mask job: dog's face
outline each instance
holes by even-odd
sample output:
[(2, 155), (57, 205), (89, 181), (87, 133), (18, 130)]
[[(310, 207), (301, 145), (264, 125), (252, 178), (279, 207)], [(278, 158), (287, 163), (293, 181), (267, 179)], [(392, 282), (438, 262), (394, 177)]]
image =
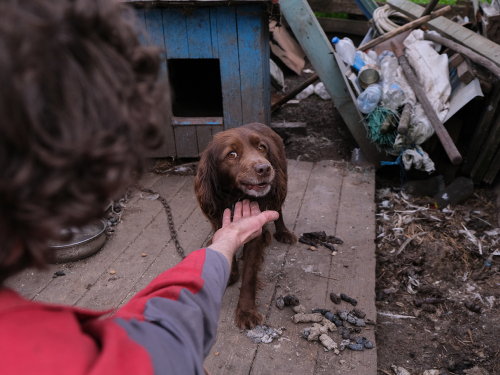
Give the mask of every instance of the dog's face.
[(224, 186), (232, 189), (236, 188), (248, 195), (255, 197), (262, 197), (268, 194), (271, 189), (271, 185), (275, 177), (275, 171), (269, 160), (269, 154), (272, 144), (268, 138), (260, 133), (252, 130), (236, 128), (222, 133), (215, 140), (218, 146), (217, 149), (218, 168), (217, 169), (219, 182)]

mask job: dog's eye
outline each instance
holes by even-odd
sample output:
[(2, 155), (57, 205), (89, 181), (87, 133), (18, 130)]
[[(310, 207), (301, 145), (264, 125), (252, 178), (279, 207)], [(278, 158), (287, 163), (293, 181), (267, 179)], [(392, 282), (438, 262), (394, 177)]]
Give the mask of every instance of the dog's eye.
[(262, 145), (259, 145), (258, 150), (262, 152), (264, 152), (266, 150), (266, 146)]
[(227, 154), (227, 158), (232, 159), (236, 158), (237, 157), (237, 153), (233, 151), (232, 151)]

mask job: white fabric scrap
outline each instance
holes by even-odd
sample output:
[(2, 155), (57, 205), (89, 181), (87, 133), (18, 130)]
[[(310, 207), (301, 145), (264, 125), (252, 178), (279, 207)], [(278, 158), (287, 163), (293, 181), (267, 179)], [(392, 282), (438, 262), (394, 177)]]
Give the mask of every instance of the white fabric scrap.
[(416, 146), (416, 149), (409, 149), (404, 152), (402, 156), (402, 160), (406, 170), (410, 170), (412, 166), (416, 169), (428, 172), (430, 174), (435, 171), (434, 162), (430, 159), (428, 154), (424, 151), (422, 149), (420, 146)]
[(443, 122), (449, 110), (449, 99), (451, 92), (451, 86), (449, 80), (448, 58), (445, 54), (439, 55), (434, 48), (434, 43), (431, 41), (424, 40), (424, 32), (421, 30), (415, 30), (403, 41), (406, 48), (406, 54), (409, 62), (415, 72), (419, 82), (422, 86), (439, 119)]
[(428, 140), (434, 133), (434, 129), (431, 124), (426, 115), (421, 105), (418, 102), (413, 108), (408, 129), (408, 136), (403, 135), (399, 134), (396, 138), (394, 145), (394, 149), (402, 151), (403, 150), (410, 146), (412, 140), (417, 146), (421, 144)]

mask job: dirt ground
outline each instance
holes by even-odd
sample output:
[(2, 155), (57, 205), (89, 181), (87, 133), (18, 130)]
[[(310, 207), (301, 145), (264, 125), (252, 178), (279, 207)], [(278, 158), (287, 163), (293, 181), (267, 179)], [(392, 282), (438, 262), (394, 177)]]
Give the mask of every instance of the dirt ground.
[[(500, 256), (491, 256), (492, 251), (499, 249), (500, 235), (490, 231), (498, 228), (496, 198), (491, 187), (477, 188), (472, 196), (458, 206), (446, 212), (435, 209), (425, 200), (411, 197), (400, 191), (399, 177), (385, 173), (377, 175), (377, 278), (376, 282), (378, 319), (376, 331), (379, 375), (399, 373), (390, 366), (402, 367), (411, 374), (420, 375), (426, 370), (436, 369), (433, 374), (500, 374)], [(308, 137), (289, 136), (285, 138), (287, 158), (312, 161), (328, 159), (349, 161), (356, 143), (332, 102), (313, 95), (301, 102), (300, 106), (281, 109), (272, 114), (272, 122), (307, 122)], [(311, 75), (305, 73), (303, 78), (292, 75), (286, 77), (287, 89), (292, 88)]]
[[(331, 100), (324, 100), (314, 94), (300, 102), (299, 106), (293, 107), (284, 107), (275, 111), (272, 115), (272, 123), (291, 122), (306, 122), (308, 133), (307, 137), (290, 135), (284, 139), (286, 148), (286, 152), (287, 158), (304, 161), (333, 160), (339, 160), (349, 161), (351, 158), (351, 152), (357, 145), (349, 130), (341, 117), (339, 113), (333, 105)], [(286, 89), (290, 90), (314, 74), (309, 74), (305, 73), (301, 76), (291, 74), (286, 76)], [(307, 63), (306, 68), (312, 69), (311, 65)]]

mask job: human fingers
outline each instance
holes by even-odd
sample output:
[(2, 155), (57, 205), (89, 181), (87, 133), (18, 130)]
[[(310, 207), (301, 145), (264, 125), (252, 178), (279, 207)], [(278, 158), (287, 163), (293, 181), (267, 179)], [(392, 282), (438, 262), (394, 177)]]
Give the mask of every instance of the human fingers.
[(256, 216), (260, 214), (261, 213), (259, 205), (256, 201), (252, 201), (250, 204), (251, 216)]
[(261, 225), (261, 226), (265, 225), (265, 224), (278, 219), (280, 214), (276, 211), (268, 210), (263, 212), (262, 212), (256, 216), (255, 217)]
[(238, 202), (235, 204), (233, 218), (233, 222), (234, 222), (242, 218), (242, 202)]
[(226, 208), (223, 214), (222, 227), (224, 227), (230, 224), (231, 222), (231, 210), (228, 208)]
[(245, 199), (242, 205), (243, 217), (249, 217), (251, 216), (250, 201), (247, 199)]

